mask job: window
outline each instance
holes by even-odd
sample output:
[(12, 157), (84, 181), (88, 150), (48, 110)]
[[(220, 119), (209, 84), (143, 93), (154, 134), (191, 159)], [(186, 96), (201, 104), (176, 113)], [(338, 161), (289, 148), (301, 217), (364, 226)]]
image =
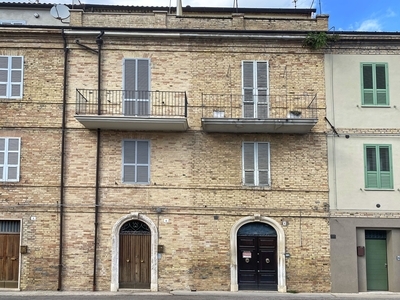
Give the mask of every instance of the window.
[(243, 98), (243, 118), (268, 118), (268, 104), (269, 87), (268, 66), (268, 62), (264, 61), (242, 61), (242, 76)]
[(23, 56), (0, 56), (0, 98), (18, 99), (22, 98), (23, 78)]
[(388, 67), (386, 63), (361, 63), (362, 93), (362, 105), (389, 105), (388, 82)]
[(269, 143), (261, 142), (243, 142), (243, 182), (245, 185), (262, 186), (270, 186), (270, 172), (269, 167), (270, 163), (269, 150)]
[(364, 145), (365, 165), (365, 184), (366, 188), (379, 189), (393, 189), (392, 163), (391, 160), (391, 145)]
[(150, 67), (150, 59), (124, 59), (124, 89), (124, 115), (139, 115), (141, 116), (150, 114)]
[(149, 151), (149, 141), (125, 140), (123, 143), (123, 176), (122, 181), (126, 183), (149, 183), (149, 168), (150, 164)]
[(19, 182), (20, 157), (20, 138), (0, 138), (0, 181), (5, 182)]

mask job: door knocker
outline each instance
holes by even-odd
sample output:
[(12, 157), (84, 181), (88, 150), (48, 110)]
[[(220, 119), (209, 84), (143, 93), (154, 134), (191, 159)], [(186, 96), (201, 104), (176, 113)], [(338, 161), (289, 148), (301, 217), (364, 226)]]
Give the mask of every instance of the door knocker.
[(270, 259), (268, 258), (266, 258), (266, 262), (267, 264), (270, 263)]

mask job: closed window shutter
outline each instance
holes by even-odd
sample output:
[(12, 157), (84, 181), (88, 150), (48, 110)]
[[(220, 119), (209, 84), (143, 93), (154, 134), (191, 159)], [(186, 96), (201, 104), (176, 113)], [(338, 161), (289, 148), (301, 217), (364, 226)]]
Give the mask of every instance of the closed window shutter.
[(376, 147), (367, 147), (366, 150), (366, 187), (369, 188), (378, 188), (378, 176), (376, 152)]
[(390, 146), (371, 145), (365, 147), (366, 181), (366, 188), (391, 189), (393, 188), (393, 180), (391, 162), (391, 153)]
[(362, 81), (363, 105), (389, 105), (388, 87), (387, 72), (387, 64), (366, 63), (368, 64), (362, 64)]
[(266, 62), (257, 62), (257, 117), (260, 118), (267, 118), (269, 109), (268, 108), (268, 63)]
[(5, 177), (5, 173), (4, 175), (5, 169), (5, 144), (6, 140), (4, 138), (0, 138), (0, 181), (4, 181)]
[(258, 159), (259, 185), (268, 185), (269, 183), (269, 144), (267, 143), (258, 143)]
[(144, 183), (150, 182), (149, 181), (149, 153), (148, 148), (149, 150), (148, 142), (146, 141), (138, 141), (137, 144), (137, 154), (138, 152), (137, 159), (137, 172), (138, 176), (137, 178), (137, 182)]
[(124, 64), (124, 111), (124, 115), (149, 115), (150, 113), (149, 105), (150, 93), (150, 63), (148, 59), (125, 59)]
[(373, 105), (374, 103), (373, 82), (373, 74), (372, 65), (363, 65), (363, 69), (362, 67), (363, 72), (362, 77), (363, 75), (363, 100), (364, 100), (363, 104), (368, 105)]
[(253, 118), (254, 116), (254, 93), (255, 95), (254, 88), (254, 69), (253, 62), (244, 61), (242, 64), (243, 97), (243, 102), (244, 100), (243, 107), (244, 111), (243, 113), (245, 118)]
[(123, 158), (123, 182), (140, 183), (149, 183), (149, 141), (124, 141)]
[(23, 61), (22, 57), (11, 57), (11, 78), (10, 82), (11, 88), (10, 87), (11, 98), (21, 98), (22, 96), (22, 90), (23, 70)]
[(385, 147), (379, 147), (379, 151), (380, 169), (380, 180), (381, 188), (385, 189), (389, 189), (393, 188), (392, 181), (391, 171), (390, 162), (390, 154), (389, 147), (383, 146)]
[(377, 100), (377, 104), (380, 105), (384, 105), (388, 104), (387, 97), (387, 93), (386, 72), (386, 66), (384, 65), (376, 65), (376, 90), (377, 96), (376, 94)]
[(20, 138), (1, 138), (0, 141), (0, 181), (6, 181), (15, 182), (19, 181), (20, 159)]
[(7, 175), (7, 180), (10, 181), (18, 181), (19, 173), (19, 166), (20, 144), (20, 139), (10, 138), (8, 140), (8, 157), (7, 162), (8, 166)]
[(123, 181), (126, 182), (135, 182), (136, 180), (136, 165), (135, 167), (136, 161), (136, 142), (134, 141), (126, 141), (125, 140), (124, 145), (123, 154), (124, 152)]
[(255, 184), (255, 166), (254, 147), (254, 143), (244, 143), (243, 146), (243, 153), (244, 179), (244, 184), (253, 185)]
[(2, 56), (0, 56), (0, 97), (4, 98), (7, 97), (7, 93), (8, 77), (8, 57)]

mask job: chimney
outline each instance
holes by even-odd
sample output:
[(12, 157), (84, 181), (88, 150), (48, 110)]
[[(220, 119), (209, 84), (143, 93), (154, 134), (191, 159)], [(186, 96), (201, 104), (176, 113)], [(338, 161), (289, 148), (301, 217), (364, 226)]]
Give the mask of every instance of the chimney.
[(177, 0), (176, 11), (176, 16), (182, 16), (182, 0)]

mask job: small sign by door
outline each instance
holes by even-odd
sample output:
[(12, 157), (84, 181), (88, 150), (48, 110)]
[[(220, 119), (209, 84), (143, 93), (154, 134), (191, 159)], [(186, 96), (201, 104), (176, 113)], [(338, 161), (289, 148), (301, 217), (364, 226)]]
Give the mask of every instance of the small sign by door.
[(244, 258), (251, 258), (252, 256), (251, 252), (249, 251), (243, 251), (242, 256)]

